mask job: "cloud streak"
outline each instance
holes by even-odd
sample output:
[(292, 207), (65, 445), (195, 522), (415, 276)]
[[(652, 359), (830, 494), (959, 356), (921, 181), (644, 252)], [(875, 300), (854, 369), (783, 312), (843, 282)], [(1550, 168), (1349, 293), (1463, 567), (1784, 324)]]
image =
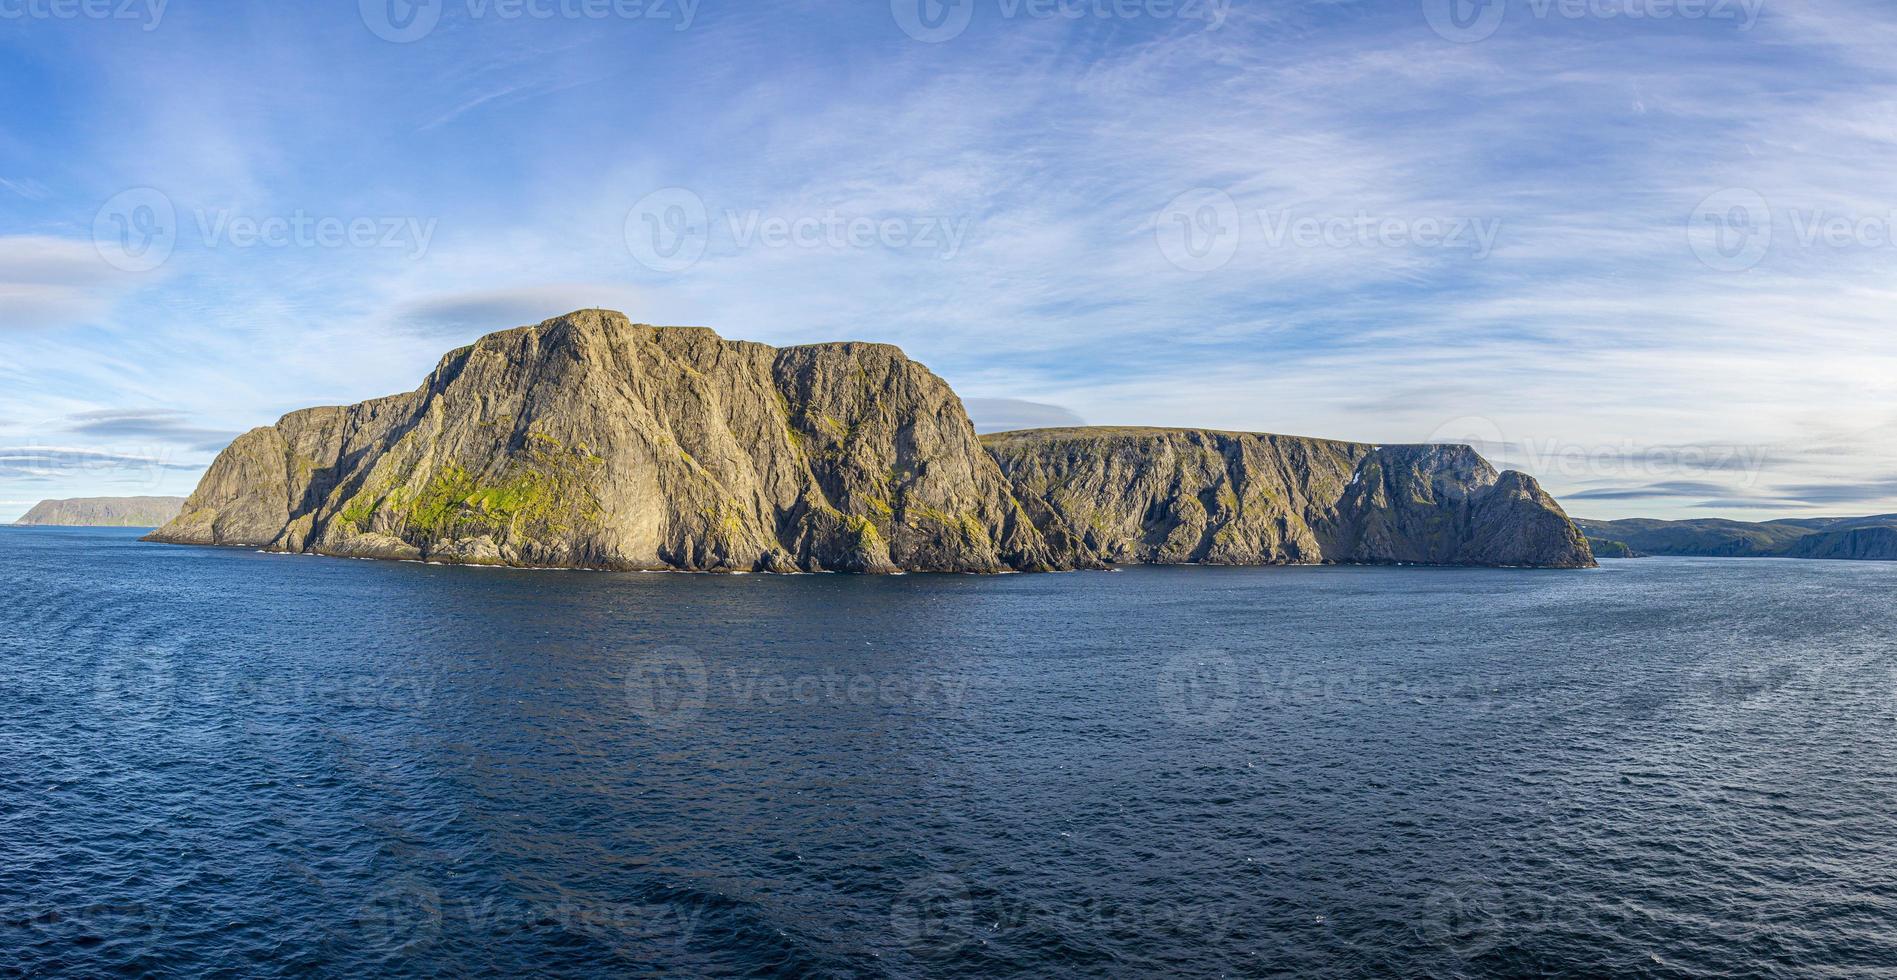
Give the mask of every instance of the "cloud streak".
[[(214, 9), (176, 8), (165, 17), (162, 49), (105, 32), (47, 36), (21, 67), (26, 84), (97, 93), (65, 115), (10, 106), (7, 184), (20, 233), (0, 241), (0, 324), (65, 327), (0, 333), (0, 417), (55, 420), (113, 405), (163, 406), (152, 416), (96, 419), (60, 438), (161, 441), (187, 450), (304, 406), (410, 390), (449, 345), (582, 306), (613, 305), (644, 322), (708, 324), (728, 336), (782, 344), (849, 338), (899, 343), (966, 394), (984, 429), (1081, 417), (1097, 423), (1198, 425), (1391, 442), (1425, 440), (1458, 419), (1478, 418), (1555, 492), (1639, 517), (1897, 503), (1897, 453), (1886, 406), (1897, 402), (1892, 248), (1803, 243), (1794, 230), (1817, 213), (1876, 218), (1897, 201), (1897, 75), (1887, 58), (1897, 16), (1873, 3), (1818, 0), (1765, 8), (1757, 23), (1518, 16), (1481, 43), (1446, 42), (1412, 4), (1236, 4), (1222, 24), (996, 16), (984, 6), (964, 36), (936, 45), (909, 40), (880, 5), (705, 9), (689, 31), (630, 24), (455, 22), (413, 46), (381, 43), (344, 8), (285, 9), (237, 25)], [(179, 208), (438, 220), (427, 254), (184, 246), (149, 277), (101, 273), (88, 236), (101, 203), (132, 186), (160, 188)], [(954, 222), (968, 231), (954, 257), (880, 245), (810, 248), (720, 236), (679, 269), (641, 264), (625, 237), (635, 203), (664, 188), (688, 189), (710, 212)], [(1696, 253), (1688, 225), (1709, 195), (1737, 187), (1766, 201), (1770, 243), (1751, 267), (1725, 270)], [(1490, 229), (1492, 250), (1433, 248), (1414, 232), (1432, 220)], [(1291, 220), (1356, 229), (1359, 219), (1408, 231), (1302, 241), (1267, 233)], [(1183, 215), (1223, 256), (1205, 264), (1169, 246)], [(1224, 196), (1231, 213), (1176, 214), (1170, 204), (1202, 190)]]

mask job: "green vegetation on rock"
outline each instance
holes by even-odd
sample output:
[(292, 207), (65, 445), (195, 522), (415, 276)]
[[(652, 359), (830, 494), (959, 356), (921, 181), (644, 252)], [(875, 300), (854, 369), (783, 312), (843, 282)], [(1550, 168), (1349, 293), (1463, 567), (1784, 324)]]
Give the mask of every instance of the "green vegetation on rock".
[(162, 541), (243, 545), (287, 551), (489, 564), (722, 570), (989, 571), (1092, 567), (1119, 561), (1192, 561), (1230, 564), (1345, 561), (1574, 566), (1591, 562), (1580, 535), (1533, 481), (1495, 472), (1465, 447), (1376, 447), (1293, 437), (1194, 430), (1124, 428), (1029, 431), (978, 438), (948, 384), (888, 345), (847, 343), (778, 348), (723, 340), (709, 330), (635, 325), (618, 313), (588, 310), (488, 336), (451, 354), (417, 390), (348, 407), (304, 410), (238, 437), (213, 463), (184, 512), (152, 537)]

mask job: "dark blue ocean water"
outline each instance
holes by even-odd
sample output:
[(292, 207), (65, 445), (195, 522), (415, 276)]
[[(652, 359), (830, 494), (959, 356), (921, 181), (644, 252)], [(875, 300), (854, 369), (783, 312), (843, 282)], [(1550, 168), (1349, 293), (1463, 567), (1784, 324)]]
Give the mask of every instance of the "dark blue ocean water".
[(429, 976), (720, 974), (1116, 976), (1604, 973), (1855, 976), (1897, 970), (1897, 564), (1644, 559), (1577, 573), (1402, 568), (1154, 569), (1038, 576), (728, 577), (465, 569), (145, 545), (124, 531), (0, 528), (0, 973)]

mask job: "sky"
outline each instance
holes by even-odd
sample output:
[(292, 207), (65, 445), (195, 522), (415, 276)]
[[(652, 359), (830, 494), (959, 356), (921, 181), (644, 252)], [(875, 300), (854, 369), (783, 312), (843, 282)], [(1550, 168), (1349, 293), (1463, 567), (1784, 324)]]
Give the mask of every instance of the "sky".
[(0, 521), (47, 497), (186, 493), (230, 437), (295, 409), (413, 390), (444, 353), (487, 333), (591, 306), (777, 345), (846, 339), (895, 343), (950, 381), (983, 429), (1082, 423), (1213, 427), (1389, 442), (1470, 441), (1499, 465), (1536, 475), (1576, 517), (1768, 518), (1897, 512), (1897, 8), (1842, 0), (830, 0), (373, 0), (267, 4), (196, 0), (0, 0), (0, 444)]

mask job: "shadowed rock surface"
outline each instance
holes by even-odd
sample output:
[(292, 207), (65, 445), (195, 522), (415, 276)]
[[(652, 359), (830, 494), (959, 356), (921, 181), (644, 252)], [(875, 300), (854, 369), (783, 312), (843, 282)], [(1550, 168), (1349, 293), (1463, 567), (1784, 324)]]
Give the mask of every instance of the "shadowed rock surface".
[(1817, 559), (1897, 561), (1897, 525), (1887, 525), (1818, 532), (1794, 542), (1785, 552), (1787, 557)]
[(1646, 556), (1642, 553), (1617, 540), (1598, 538), (1589, 536), (1588, 542), (1593, 553), (1597, 559), (1629, 559)]
[[(890, 345), (839, 343), (782, 348), (722, 339), (708, 329), (641, 326), (614, 312), (589, 310), (494, 334), (446, 356), (419, 390), (350, 406), (308, 409), (242, 435), (217, 458), (179, 517), (149, 537), (163, 542), (249, 546), (291, 552), (484, 564), (641, 569), (882, 572), (1052, 570), (1122, 561), (1293, 562), (1345, 561), (1574, 566), (1592, 564), (1579, 533), (1531, 479), (1495, 471), (1465, 446), (1374, 447), (1289, 437), (1188, 433), (1127, 443), (1059, 434), (1128, 430), (1050, 430), (978, 439), (960, 401), (943, 381)], [(1128, 515), (1110, 535), (1092, 524), (1100, 509)], [(1062, 481), (1081, 481), (1085, 492), (1056, 493)], [(1098, 503), (1083, 514), (1068, 499)], [(1106, 452), (1093, 462), (1072, 449)]]
[(1143, 563), (1277, 564), (1330, 562), (1585, 567), (1594, 564), (1585, 542), (1554, 501), (1530, 478), (1514, 472), (1499, 474), (1469, 447), (1449, 445), (1379, 446), (1301, 437), (1201, 430), (1099, 427), (1039, 430), (992, 435), (983, 439), (1048, 540), (1070, 545), (1084, 562)]
[(1641, 554), (1698, 557), (1769, 557), (1848, 560), (1897, 560), (1897, 514), (1862, 517), (1784, 519), (1758, 523), (1716, 519), (1669, 521), (1653, 519), (1627, 519), (1614, 521), (1576, 520), (1598, 551), (1607, 542), (1620, 542)]
[(139, 496), (135, 497), (96, 497), (42, 500), (14, 523), (22, 525), (68, 526), (158, 527), (174, 519), (181, 511), (186, 498), (163, 496)]

